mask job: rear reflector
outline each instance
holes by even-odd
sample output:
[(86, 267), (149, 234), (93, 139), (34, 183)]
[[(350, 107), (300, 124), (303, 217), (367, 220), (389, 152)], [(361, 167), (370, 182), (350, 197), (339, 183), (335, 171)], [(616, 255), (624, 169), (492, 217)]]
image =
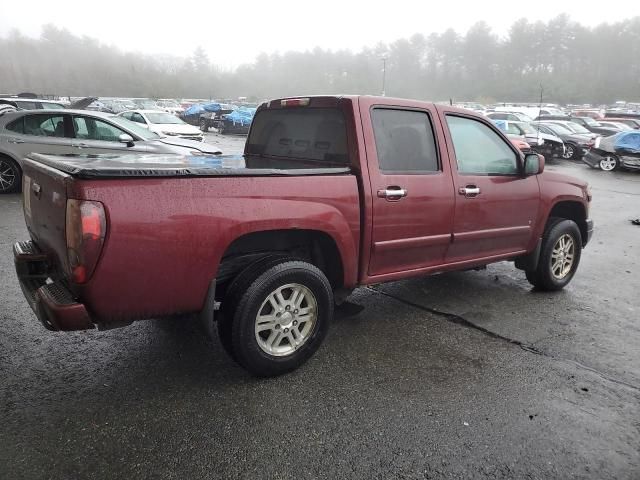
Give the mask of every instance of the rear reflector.
[(98, 261), (103, 245), (106, 232), (106, 219), (103, 205), (99, 202), (68, 199), (66, 214), (66, 231), (67, 251), (70, 273), (72, 281), (79, 284), (84, 283), (89, 280)]
[(280, 102), (282, 107), (303, 106), (308, 106), (310, 102), (310, 98), (299, 98), (295, 99), (284, 99)]

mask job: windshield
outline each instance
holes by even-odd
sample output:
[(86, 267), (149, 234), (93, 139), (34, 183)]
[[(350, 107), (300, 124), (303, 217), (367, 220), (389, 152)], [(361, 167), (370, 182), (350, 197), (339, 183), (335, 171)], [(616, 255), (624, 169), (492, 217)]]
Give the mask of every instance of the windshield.
[(151, 124), (184, 124), (184, 122), (174, 115), (169, 113), (161, 112), (149, 112), (151, 113), (145, 113), (145, 115)]
[(582, 134), (587, 134), (591, 133), (587, 129), (580, 125), (576, 123), (570, 122), (566, 122), (568, 123), (562, 125), (575, 133)]
[(618, 122), (608, 122), (603, 126), (614, 128), (616, 129), (625, 131), (634, 130), (632, 127), (626, 124)]
[(593, 119), (589, 117), (582, 117), (583, 121), (588, 125), (590, 126), (597, 127), (601, 125), (596, 121)]
[(517, 124), (522, 130), (526, 134), (535, 134), (537, 133), (536, 130), (527, 123), (522, 122), (518, 122)]
[(115, 124), (120, 126), (128, 130), (144, 140), (152, 140), (160, 138), (159, 135), (149, 130), (142, 127), (136, 123), (119, 116), (110, 116), (109, 120)]
[(64, 106), (58, 103), (56, 103), (42, 102), (42, 108), (45, 109), (64, 109)]
[(561, 125), (557, 124), (544, 124), (546, 127), (557, 135), (570, 135), (575, 132), (573, 132), (570, 130)]

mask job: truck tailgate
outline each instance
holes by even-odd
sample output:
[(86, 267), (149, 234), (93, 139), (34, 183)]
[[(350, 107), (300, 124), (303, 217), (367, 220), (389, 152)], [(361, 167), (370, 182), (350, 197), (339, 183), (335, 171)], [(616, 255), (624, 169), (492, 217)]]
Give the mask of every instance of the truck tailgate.
[(65, 232), (66, 214), (67, 187), (73, 179), (67, 174), (53, 168), (30, 160), (26, 160), (23, 167), (23, 195), (25, 222), (31, 237), (41, 251), (47, 255), (55, 263), (54, 268), (59, 272), (68, 272), (67, 263), (67, 252)]

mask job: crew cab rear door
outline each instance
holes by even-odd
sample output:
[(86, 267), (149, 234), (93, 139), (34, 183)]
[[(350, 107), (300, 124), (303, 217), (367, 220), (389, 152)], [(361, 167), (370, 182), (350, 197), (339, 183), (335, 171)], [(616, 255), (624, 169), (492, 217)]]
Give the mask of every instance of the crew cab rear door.
[(522, 175), (523, 161), (520, 153), (497, 129), (490, 121), (439, 106), (442, 113), (455, 187), (455, 217), (453, 227), (453, 240), (446, 257), (446, 263), (490, 260), (509, 254), (521, 254), (531, 248), (533, 231), (538, 212), (540, 197), (538, 181), (536, 175), (526, 176)]
[(359, 101), (372, 195), (372, 217), (371, 250), (368, 271), (370, 277), (425, 268), (443, 263), (451, 238), (454, 204), (453, 185), (448, 161), (439, 147), (445, 142), (435, 108), (432, 104), (364, 97), (360, 97)]

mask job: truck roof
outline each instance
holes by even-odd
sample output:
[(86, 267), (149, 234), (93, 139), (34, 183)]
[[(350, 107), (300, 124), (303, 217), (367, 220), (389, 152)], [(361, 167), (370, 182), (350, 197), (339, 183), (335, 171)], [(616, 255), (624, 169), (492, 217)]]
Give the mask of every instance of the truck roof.
[(98, 179), (132, 177), (180, 177), (217, 176), (275, 176), (332, 175), (351, 173), (351, 167), (328, 167), (316, 168), (303, 165), (295, 165), (285, 160), (279, 160), (275, 158), (263, 159), (256, 163), (251, 156), (237, 155), (200, 155), (188, 156), (176, 154), (149, 154), (55, 155), (31, 153), (27, 158), (37, 163), (43, 164), (78, 178), (85, 179)]

